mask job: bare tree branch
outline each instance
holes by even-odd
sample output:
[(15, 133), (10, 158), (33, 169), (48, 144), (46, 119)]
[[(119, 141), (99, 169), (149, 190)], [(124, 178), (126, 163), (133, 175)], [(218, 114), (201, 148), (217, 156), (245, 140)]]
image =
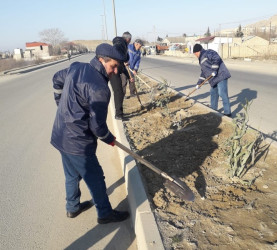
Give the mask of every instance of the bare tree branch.
[(52, 28), (50, 29), (46, 29), (40, 32), (39, 34), (41, 41), (53, 45), (51, 46), (55, 47), (61, 43), (67, 41), (67, 40), (64, 36), (64, 34), (60, 29), (56, 28)]

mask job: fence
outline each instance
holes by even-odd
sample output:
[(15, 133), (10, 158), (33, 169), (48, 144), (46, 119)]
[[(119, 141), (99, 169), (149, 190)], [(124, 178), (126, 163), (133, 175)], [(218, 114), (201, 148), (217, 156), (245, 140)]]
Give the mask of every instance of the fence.
[(276, 57), (277, 55), (277, 44), (263, 45), (247, 45), (231, 46), (227, 44), (223, 44), (222, 47), (222, 58), (235, 58), (254, 57)]

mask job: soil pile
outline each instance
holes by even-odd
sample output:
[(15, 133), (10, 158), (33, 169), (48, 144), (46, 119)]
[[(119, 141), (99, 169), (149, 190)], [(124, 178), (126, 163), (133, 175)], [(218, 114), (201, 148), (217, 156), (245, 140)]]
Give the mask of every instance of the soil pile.
[[(142, 175), (151, 205), (166, 249), (277, 249), (277, 151), (275, 146), (262, 143), (256, 153), (257, 157), (255, 165), (250, 169), (242, 179), (230, 178), (226, 142), (233, 134), (232, 120), (221, 116), (191, 100), (185, 101), (183, 97), (174, 92), (169, 95), (165, 96), (164, 88), (144, 76), (143, 79), (151, 88), (144, 85), (138, 90), (144, 109), (143, 109), (135, 96), (124, 101), (124, 112), (127, 118), (124, 122), (125, 131), (132, 149), (154, 165), (171, 176), (177, 177), (188, 185), (195, 194), (195, 202), (183, 201), (163, 186), (164, 179), (143, 165), (138, 164)], [(163, 104), (168, 103), (167, 107)]]

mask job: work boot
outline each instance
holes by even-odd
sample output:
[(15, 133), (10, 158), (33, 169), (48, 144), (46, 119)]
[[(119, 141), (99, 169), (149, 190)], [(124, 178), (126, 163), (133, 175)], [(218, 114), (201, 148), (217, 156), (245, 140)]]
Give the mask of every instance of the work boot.
[(82, 203), (80, 203), (79, 208), (76, 212), (71, 212), (67, 211), (67, 217), (70, 218), (74, 218), (76, 217), (81, 213), (87, 210), (93, 206), (93, 203), (90, 201), (86, 201)]
[(129, 216), (129, 212), (125, 211), (120, 211), (112, 210), (112, 212), (107, 216), (103, 218), (98, 218), (97, 220), (99, 224), (105, 224), (113, 222), (118, 222), (126, 220)]

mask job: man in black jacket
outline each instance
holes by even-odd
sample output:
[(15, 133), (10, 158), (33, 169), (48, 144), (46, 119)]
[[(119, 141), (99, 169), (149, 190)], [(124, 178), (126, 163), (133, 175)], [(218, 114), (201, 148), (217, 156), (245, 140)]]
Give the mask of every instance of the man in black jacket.
[[(125, 63), (121, 63), (118, 69), (118, 73), (113, 75), (110, 80), (114, 95), (115, 111), (115, 119), (122, 120), (123, 118), (123, 109), (124, 93), (122, 83), (122, 78), (126, 79), (130, 79), (126, 68), (124, 64)], [(127, 45), (127, 47), (132, 38), (132, 36), (128, 31), (123, 33), (122, 38), (126, 41)], [(117, 41), (116, 37), (113, 41), (114, 45)], [(127, 58), (126, 62), (130, 59), (128, 58)]]
[(51, 144), (60, 151), (62, 158), (66, 182), (66, 202), (67, 217), (73, 218), (91, 207), (92, 203), (88, 201), (80, 203), (80, 199), (81, 193), (79, 187), (79, 181), (83, 178), (91, 193), (98, 215), (98, 223), (102, 224), (112, 222), (122, 221), (129, 217), (128, 211), (120, 212), (112, 209), (109, 199), (106, 193), (106, 185), (104, 179), (104, 174), (96, 156), (97, 142), (98, 138), (104, 142), (113, 146), (115, 138), (108, 128), (106, 122), (110, 93), (108, 85), (109, 78), (114, 74), (116, 74), (119, 63), (127, 60), (127, 49), (126, 44), (117, 44), (117, 46), (113, 46), (104, 43), (99, 45), (96, 49), (96, 56), (88, 63), (75, 62), (68, 68), (60, 71), (55, 74), (53, 78), (53, 83), (55, 91), (54, 97), (58, 107), (51, 137)]

